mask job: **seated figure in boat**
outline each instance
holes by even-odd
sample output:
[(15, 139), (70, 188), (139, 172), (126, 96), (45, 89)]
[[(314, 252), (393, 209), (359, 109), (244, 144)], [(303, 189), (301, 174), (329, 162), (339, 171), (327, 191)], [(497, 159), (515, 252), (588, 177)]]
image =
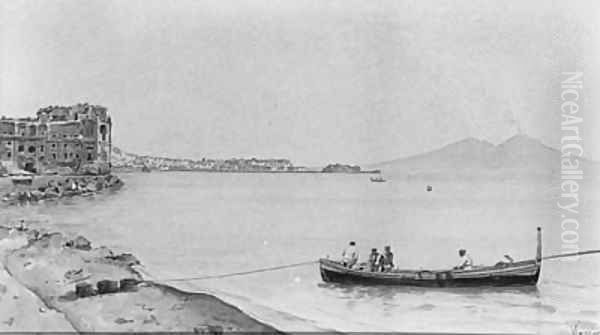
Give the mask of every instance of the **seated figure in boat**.
[(384, 252), (381, 254), (379, 262), (379, 268), (381, 272), (390, 272), (394, 267), (393, 257), (394, 257), (390, 246), (385, 246), (384, 248)]
[(369, 256), (368, 263), (368, 267), (369, 271), (374, 272), (378, 271), (379, 267), (380, 257), (380, 255), (377, 249), (378, 248), (372, 248)]
[(506, 258), (501, 260), (495, 264), (495, 267), (506, 267), (513, 263), (514, 263), (514, 259), (509, 255), (507, 254), (503, 256)]
[(348, 247), (343, 251), (342, 256), (342, 262), (345, 267), (352, 268), (358, 261), (358, 256), (359, 258), (358, 252), (356, 248), (356, 244), (354, 241), (350, 241)]
[(460, 249), (459, 252), (460, 260), (459, 264), (453, 269), (469, 270), (473, 268), (473, 261), (470, 255), (468, 254), (467, 253), (465, 249)]

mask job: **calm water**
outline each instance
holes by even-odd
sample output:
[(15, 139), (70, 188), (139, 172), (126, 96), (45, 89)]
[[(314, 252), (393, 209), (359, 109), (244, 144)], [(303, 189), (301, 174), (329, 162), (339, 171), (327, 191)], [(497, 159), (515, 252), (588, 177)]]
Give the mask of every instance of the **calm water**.
[[(544, 254), (561, 253), (560, 213), (556, 205), (560, 189), (549, 181), (513, 182), (431, 182), (434, 192), (425, 192), (426, 182), (391, 180), (387, 183), (369, 183), (368, 176), (303, 174), (298, 175), (179, 173), (122, 174), (127, 186), (118, 193), (26, 207), (1, 208), (3, 219), (18, 216), (36, 216), (63, 230), (79, 232), (87, 236), (97, 245), (105, 245), (121, 251), (131, 251), (140, 257), (147, 271), (155, 278), (173, 278), (226, 273), (312, 260), (328, 255), (338, 257), (348, 240), (356, 240), (364, 260), (370, 248), (392, 244), (399, 266), (409, 268), (452, 267), (458, 260), (456, 249), (467, 248), (477, 264), (494, 263), (507, 253), (516, 259), (529, 259), (535, 256), (535, 226), (544, 227)], [(424, 331), (543, 332), (570, 333), (569, 325), (578, 322), (585, 325), (600, 324), (600, 256), (586, 256), (574, 262), (557, 260), (545, 262), (539, 287), (531, 290), (449, 289), (425, 289), (335, 286), (322, 283), (316, 265), (239, 277), (176, 284), (182, 289), (213, 292), (258, 318), (285, 330), (333, 329), (339, 330)], [(584, 249), (600, 248), (599, 197), (592, 186), (581, 191), (582, 205), (579, 248)]]

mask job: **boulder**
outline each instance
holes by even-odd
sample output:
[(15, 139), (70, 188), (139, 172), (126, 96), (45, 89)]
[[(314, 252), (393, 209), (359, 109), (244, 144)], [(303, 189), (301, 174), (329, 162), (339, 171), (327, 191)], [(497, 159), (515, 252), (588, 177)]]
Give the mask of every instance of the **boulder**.
[(141, 263), (133, 254), (129, 253), (121, 253), (123, 254), (106, 256), (105, 258), (118, 262), (123, 263), (123, 264), (128, 266), (137, 265), (141, 264)]
[(119, 292), (119, 283), (118, 281), (110, 280), (102, 280), (98, 282), (97, 283), (98, 294), (104, 294), (115, 293)]
[(223, 327), (219, 325), (204, 324), (193, 328), (193, 333), (196, 334), (203, 334), (220, 335), (224, 333), (224, 331)]
[(91, 242), (83, 236), (79, 235), (75, 239), (67, 241), (65, 245), (68, 247), (87, 251), (91, 250)]
[(81, 283), (77, 283), (75, 286), (75, 293), (77, 297), (82, 298), (92, 296), (96, 293), (91, 283), (83, 282)]
[(66, 271), (64, 275), (65, 279), (70, 280), (75, 280), (80, 278), (83, 277), (83, 269), (81, 268), (76, 270), (74, 269)]
[(122, 292), (126, 292), (135, 291), (137, 290), (137, 286), (140, 281), (134, 278), (125, 278), (120, 280), (119, 285), (121, 293)]

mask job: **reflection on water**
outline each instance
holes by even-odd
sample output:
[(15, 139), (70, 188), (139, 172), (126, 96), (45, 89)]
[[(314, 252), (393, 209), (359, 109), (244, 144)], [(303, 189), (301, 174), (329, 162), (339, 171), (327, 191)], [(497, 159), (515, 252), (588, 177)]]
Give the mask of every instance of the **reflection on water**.
[[(427, 181), (435, 191), (426, 193), (423, 181), (394, 180), (376, 184), (359, 175), (301, 175), (186, 173), (123, 174), (126, 186), (118, 192), (83, 198), (64, 199), (33, 206), (1, 208), (0, 220), (26, 215), (34, 217), (55, 228), (84, 234), (97, 246), (104, 245), (122, 251), (135, 252), (155, 278), (192, 277), (245, 271), (267, 267), (315, 260), (328, 254), (337, 258), (349, 240), (356, 240), (363, 260), (371, 248), (391, 245), (401, 268), (448, 268), (458, 261), (457, 249), (466, 247), (477, 264), (494, 264), (508, 253), (516, 260), (531, 259), (535, 255), (536, 227), (543, 227), (544, 255), (561, 253), (559, 210), (555, 209), (559, 186), (524, 182), (477, 182)], [(595, 323), (600, 312), (600, 258), (591, 256), (574, 262), (544, 261), (539, 287), (440, 288), (352, 286), (322, 282), (316, 265), (250, 275), (177, 284), (180, 289), (215, 292), (257, 317), (286, 330), (309, 329), (303, 325), (346, 331), (548, 332), (569, 332), (568, 323), (575, 319)], [(600, 227), (593, 224), (600, 204), (598, 195), (582, 193), (583, 203), (579, 245), (581, 249), (593, 249), (600, 245)]]
[(453, 295), (457, 295), (468, 298), (480, 298), (482, 294), (502, 293), (528, 295), (532, 297), (539, 297), (539, 291), (537, 286), (519, 286), (497, 287), (492, 286), (479, 288), (475, 287), (428, 287), (398, 286), (380, 285), (368, 286), (356, 284), (332, 283), (327, 283), (323, 282), (317, 284), (318, 287), (339, 292), (342, 295), (349, 299), (362, 298), (386, 298), (393, 297), (400, 294), (423, 295), (429, 292), (435, 292)]

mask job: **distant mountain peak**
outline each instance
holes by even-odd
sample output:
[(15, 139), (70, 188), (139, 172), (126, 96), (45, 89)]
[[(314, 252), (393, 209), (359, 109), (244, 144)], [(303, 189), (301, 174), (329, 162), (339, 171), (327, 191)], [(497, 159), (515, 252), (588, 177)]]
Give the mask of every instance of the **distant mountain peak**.
[(494, 145), (486, 140), (473, 137), (468, 137), (466, 138), (458, 141), (447, 145), (442, 148), (454, 146), (466, 146), (489, 147), (493, 147)]
[(547, 145), (543, 143), (539, 140), (524, 134), (517, 134), (507, 139), (503, 142), (497, 145), (497, 148), (501, 150), (510, 151), (514, 153), (521, 152), (552, 151), (558, 152), (558, 150)]
[(504, 171), (519, 171), (523, 173), (546, 174), (553, 173), (560, 156), (559, 151), (544, 144), (539, 140), (524, 134), (517, 134), (496, 145), (484, 139), (469, 137), (442, 147), (438, 149), (414, 156), (399, 159), (371, 166), (380, 169), (387, 173), (395, 172), (401, 174), (430, 173), (453, 175), (463, 173), (467, 175), (472, 171), (494, 171), (500, 173)]

